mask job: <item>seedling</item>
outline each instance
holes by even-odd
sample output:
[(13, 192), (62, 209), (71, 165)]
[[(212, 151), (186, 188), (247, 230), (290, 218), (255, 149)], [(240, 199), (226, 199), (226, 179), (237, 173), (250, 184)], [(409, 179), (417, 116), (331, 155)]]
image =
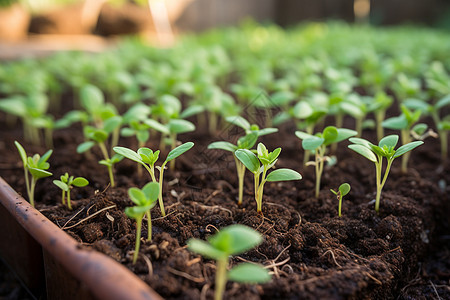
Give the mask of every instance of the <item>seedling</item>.
[(389, 96), (385, 93), (381, 91), (382, 92), (377, 92), (375, 96), (374, 95), (374, 100), (369, 106), (369, 110), (374, 112), (374, 114), (376, 122), (376, 128), (377, 136), (378, 140), (381, 140), (384, 136), (384, 130), (382, 124), (383, 120), (384, 121), (387, 109), (391, 106), (393, 102), (393, 98)]
[[(378, 146), (373, 144), (366, 140), (361, 138), (351, 138), (348, 140), (354, 144), (347, 146), (351, 149), (374, 163), (376, 168), (376, 186), (377, 188), (375, 206), (375, 212), (379, 212), (380, 199), (382, 190), (386, 182), (392, 163), (394, 159), (401, 156), (419, 146), (423, 144), (423, 141), (416, 141), (403, 145), (396, 150), (394, 149), (398, 142), (399, 136), (397, 135), (390, 135), (380, 139)], [(383, 158), (387, 159), (387, 165), (383, 176), (382, 177)]]
[[(137, 152), (125, 147), (114, 147), (114, 151), (121, 156), (125, 157), (140, 164), (144, 166), (150, 175), (153, 182), (158, 183), (156, 179), (155, 173), (155, 164), (159, 157), (160, 150), (154, 152), (148, 148), (139, 148)], [(159, 171), (159, 195), (158, 198), (162, 216), (166, 215), (165, 211), (162, 197), (163, 181), (163, 177), (164, 171), (166, 164), (184, 153), (193, 147), (195, 143), (187, 142), (175, 148), (169, 152), (166, 159), (160, 167), (156, 167)]]
[(128, 194), (130, 198), (137, 206), (129, 207), (125, 208), (125, 213), (127, 216), (136, 220), (136, 240), (135, 249), (133, 257), (133, 264), (135, 264), (139, 253), (141, 233), (143, 215), (147, 215), (148, 229), (148, 236), (147, 240), (151, 242), (152, 236), (151, 214), (150, 211), (156, 204), (159, 192), (159, 185), (154, 182), (147, 183), (142, 189), (133, 187), (128, 190)]
[(209, 237), (207, 242), (197, 239), (190, 239), (187, 243), (189, 250), (208, 258), (216, 260), (215, 294), (214, 299), (218, 300), (222, 299), (227, 280), (230, 280), (243, 283), (264, 283), (269, 281), (271, 277), (267, 270), (259, 265), (251, 263), (242, 263), (228, 271), (229, 259), (229, 255), (238, 255), (259, 245), (263, 240), (261, 234), (249, 227), (240, 224), (236, 224), (224, 228), (214, 235)]
[(255, 198), (257, 205), (257, 212), (262, 214), (262, 201), (264, 185), (267, 181), (272, 182), (296, 180), (302, 179), (302, 176), (296, 171), (289, 169), (277, 169), (268, 174), (267, 175), (268, 170), (274, 166), (281, 151), (281, 148), (276, 148), (273, 152), (269, 152), (263, 143), (259, 143), (257, 147), (257, 155), (247, 149), (239, 149), (235, 151), (235, 155), (245, 166), (248, 170), (254, 174)]
[(317, 133), (313, 135), (300, 131), (296, 131), (295, 134), (298, 138), (302, 140), (302, 146), (304, 150), (311, 151), (315, 151), (315, 161), (307, 164), (315, 166), (316, 179), (315, 194), (316, 199), (319, 197), (321, 178), (323, 172), (325, 160), (326, 161), (330, 159), (327, 155), (326, 157), (327, 148), (329, 145), (340, 142), (349, 138), (356, 135), (358, 133), (353, 130), (342, 128), (337, 128), (333, 126), (329, 126), (324, 129), (322, 133)]
[[(418, 121), (421, 115), (421, 110), (417, 109), (414, 112), (410, 110), (403, 104), (399, 107), (401, 108), (402, 114), (396, 117), (389, 118), (382, 122), (383, 127), (391, 129), (401, 130), (401, 140), (403, 145), (407, 144), (412, 141), (411, 134), (412, 129), (414, 124)], [(410, 156), (410, 152), (409, 152), (402, 156), (402, 161), (401, 170), (403, 174), (407, 174), (407, 164)], [(420, 124), (419, 128), (427, 125), (424, 124)]]
[(232, 152), (235, 162), (237, 171), (239, 188), (238, 205), (242, 205), (243, 196), (243, 192), (245, 169), (245, 165), (236, 157), (235, 152), (239, 149), (251, 149), (257, 141), (258, 136), (256, 132), (252, 132), (238, 139), (237, 145), (224, 141), (214, 142), (208, 145), (208, 149), (219, 149)]
[(338, 216), (341, 217), (342, 200), (344, 196), (348, 194), (350, 191), (351, 190), (351, 186), (347, 183), (344, 183), (340, 185), (338, 190), (337, 192), (332, 189), (330, 189), (331, 192), (336, 195), (339, 202), (338, 211)]
[(71, 190), (74, 186), (79, 187), (83, 187), (89, 184), (88, 180), (82, 177), (78, 177), (74, 178), (74, 176), (70, 176), (67, 172), (63, 175), (61, 175), (60, 180), (53, 180), (53, 183), (57, 186), (62, 190), (62, 204), (66, 206), (66, 194), (67, 196), (67, 205), (70, 210), (72, 210), (71, 201)]
[[(41, 178), (52, 176), (52, 173), (47, 171), (50, 166), (47, 161), (52, 154), (53, 150), (48, 150), (42, 157), (38, 154), (34, 154), (32, 157), (28, 157), (22, 145), (15, 140), (15, 144), (18, 150), (23, 163), (25, 180), (27, 192), (30, 203), (33, 207), (35, 206), (34, 201), (34, 192), (37, 180)], [(28, 173), (32, 174), (31, 175), (31, 183), (29, 179)]]

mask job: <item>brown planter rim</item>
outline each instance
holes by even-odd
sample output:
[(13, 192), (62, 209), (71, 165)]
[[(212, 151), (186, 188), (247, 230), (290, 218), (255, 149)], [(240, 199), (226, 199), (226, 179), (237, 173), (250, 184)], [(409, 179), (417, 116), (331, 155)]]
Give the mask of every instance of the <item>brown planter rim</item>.
[(162, 298), (137, 276), (125, 267), (111, 258), (98, 252), (81, 247), (78, 242), (63, 231), (33, 207), (13, 189), (8, 184), (1, 176), (0, 178), (0, 203), (31, 236), (78, 280), (88, 287), (92, 294), (99, 299), (123, 300), (124, 299), (142, 300), (147, 299), (158, 300)]

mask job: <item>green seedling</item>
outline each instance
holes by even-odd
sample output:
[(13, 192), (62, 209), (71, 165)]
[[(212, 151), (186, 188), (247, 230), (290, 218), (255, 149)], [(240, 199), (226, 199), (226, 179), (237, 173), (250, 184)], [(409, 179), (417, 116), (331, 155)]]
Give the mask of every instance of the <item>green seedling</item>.
[(113, 166), (124, 158), (120, 155), (116, 154), (111, 157), (109, 156), (107, 148), (105, 144), (109, 136), (109, 134), (116, 126), (117, 122), (121, 121), (115, 118), (111, 118), (106, 121), (104, 125), (104, 129), (99, 129), (89, 126), (84, 127), (84, 134), (88, 141), (84, 142), (77, 147), (77, 153), (84, 153), (97, 144), (100, 149), (104, 158), (104, 159), (99, 161), (99, 164), (105, 165), (108, 169), (111, 187), (115, 187), (114, 174)]
[(234, 267), (228, 271), (229, 259), (229, 255), (238, 255), (255, 247), (263, 241), (261, 234), (253, 229), (243, 225), (236, 224), (224, 228), (214, 235), (208, 238), (208, 242), (197, 239), (190, 239), (187, 243), (189, 250), (208, 258), (216, 260), (215, 293), (214, 300), (222, 300), (227, 280), (230, 280), (243, 283), (264, 283), (269, 281), (271, 277), (267, 270), (259, 265), (251, 263), (244, 263)]
[(79, 187), (83, 187), (89, 184), (88, 180), (82, 177), (78, 177), (74, 178), (74, 176), (70, 176), (67, 172), (63, 175), (61, 175), (60, 180), (53, 180), (53, 183), (57, 186), (62, 190), (62, 204), (66, 206), (66, 194), (67, 196), (67, 207), (71, 210), (72, 210), (71, 201), (71, 190), (74, 186)]
[[(399, 136), (397, 135), (390, 135), (381, 139), (378, 145), (375, 145), (364, 139), (360, 138), (351, 138), (348, 140), (354, 144), (347, 146), (351, 149), (374, 163), (376, 168), (376, 188), (377, 186), (375, 205), (375, 209), (378, 214), (379, 211), (380, 199), (382, 190), (386, 182), (392, 163), (394, 159), (401, 156), (419, 146), (423, 144), (423, 141), (416, 141), (403, 145), (396, 150), (394, 149), (398, 142)], [(387, 166), (382, 177), (383, 159), (384, 157), (387, 161)]]
[(166, 164), (184, 153), (189, 150), (195, 145), (191, 142), (187, 142), (175, 148), (169, 152), (166, 159), (161, 166), (155, 167), (155, 164), (159, 157), (160, 150), (154, 151), (148, 148), (139, 148), (137, 152), (125, 147), (114, 147), (114, 151), (119, 155), (125, 157), (142, 165), (143, 165), (150, 175), (153, 182), (158, 183), (156, 179), (155, 172), (155, 168), (159, 169), (159, 194), (158, 198), (162, 216), (166, 215), (165, 211), (162, 197), (163, 181), (163, 177), (164, 171)]
[(336, 195), (339, 202), (338, 211), (338, 216), (341, 217), (342, 200), (344, 196), (348, 194), (350, 192), (351, 188), (350, 184), (346, 183), (344, 183), (340, 185), (338, 191), (336, 191), (332, 189), (330, 189), (331, 192)]
[(133, 187), (128, 190), (128, 194), (130, 198), (137, 206), (129, 207), (125, 208), (125, 213), (127, 216), (136, 220), (136, 240), (135, 249), (133, 257), (133, 264), (135, 264), (139, 253), (141, 233), (143, 215), (147, 215), (148, 229), (148, 236), (147, 240), (151, 241), (152, 237), (152, 233), (151, 216), (150, 210), (155, 206), (158, 198), (159, 190), (159, 185), (155, 182), (148, 183), (141, 189)]
[(240, 116), (231, 116), (226, 118), (226, 121), (245, 130), (246, 135), (250, 134), (251, 133), (256, 133), (258, 137), (259, 136), (262, 136), (278, 132), (278, 128), (266, 128), (260, 129), (258, 125), (256, 124), (251, 124), (244, 118)]
[(369, 106), (369, 110), (374, 112), (375, 119), (376, 123), (376, 128), (377, 136), (378, 140), (381, 140), (384, 136), (384, 131), (382, 123), (384, 121), (387, 109), (391, 106), (393, 102), (393, 98), (389, 96), (385, 93), (382, 91), (376, 93), (373, 100)]
[(257, 147), (257, 154), (247, 149), (239, 149), (235, 151), (235, 155), (245, 166), (248, 170), (254, 174), (255, 199), (257, 204), (257, 212), (262, 214), (262, 199), (264, 186), (266, 182), (274, 182), (296, 180), (303, 179), (300, 173), (290, 169), (277, 169), (268, 174), (267, 175), (268, 170), (274, 166), (282, 149), (277, 147), (272, 153), (268, 151), (264, 144), (259, 143)]
[[(417, 130), (413, 130), (413, 127), (419, 119), (421, 115), (421, 110), (418, 109), (414, 111), (409, 110), (403, 103), (400, 107), (402, 112), (402, 114), (396, 117), (389, 118), (382, 122), (383, 127), (390, 129), (401, 130), (401, 140), (403, 145), (407, 144), (412, 141), (411, 132), (421, 131), (423, 131), (423, 126), (427, 126), (424, 124), (420, 124), (418, 128), (416, 127)], [(410, 156), (410, 152), (409, 152), (402, 156), (402, 161), (401, 170), (403, 174), (407, 174), (407, 164)]]
[(318, 198), (319, 197), (321, 178), (323, 171), (325, 162), (331, 158), (326, 156), (327, 148), (330, 144), (338, 143), (351, 137), (356, 135), (358, 133), (353, 130), (342, 128), (337, 128), (333, 126), (329, 126), (324, 129), (322, 133), (317, 133), (313, 135), (300, 131), (296, 131), (295, 134), (298, 138), (302, 140), (302, 146), (304, 150), (311, 151), (315, 152), (315, 162), (309, 162), (308, 164), (315, 166), (316, 179), (315, 192), (315, 197)]
[[(15, 144), (19, 152), (21, 159), (23, 163), (25, 180), (27, 192), (30, 203), (33, 207), (35, 206), (34, 201), (34, 193), (37, 180), (47, 177), (52, 176), (52, 173), (47, 171), (50, 166), (47, 161), (52, 154), (53, 150), (48, 150), (42, 157), (38, 154), (34, 154), (32, 157), (28, 157), (22, 145), (15, 140)], [(29, 172), (31, 175), (31, 182), (30, 182), (28, 174)]]
[(214, 142), (208, 145), (208, 149), (219, 149), (227, 151), (232, 152), (235, 162), (237, 171), (239, 188), (238, 205), (242, 204), (243, 197), (243, 193), (245, 170), (245, 165), (236, 157), (235, 152), (239, 149), (251, 149), (255, 144), (257, 140), (258, 136), (256, 132), (252, 132), (238, 139), (237, 145), (224, 141)]

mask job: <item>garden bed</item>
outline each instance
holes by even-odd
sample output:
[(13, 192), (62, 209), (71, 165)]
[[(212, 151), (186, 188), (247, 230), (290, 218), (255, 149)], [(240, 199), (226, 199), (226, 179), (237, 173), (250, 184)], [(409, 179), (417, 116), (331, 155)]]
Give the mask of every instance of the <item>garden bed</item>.
[[(271, 283), (252, 287), (229, 283), (225, 297), (236, 298), (288, 298), (294, 295), (304, 298), (351, 298), (358, 299), (389, 298), (417, 293), (417, 285), (420, 275), (433, 279), (435, 285), (441, 279), (444, 286), (448, 267), (445, 261), (434, 260), (431, 267), (444, 271), (433, 275), (424, 273), (422, 262), (434, 255), (446, 255), (439, 252), (445, 241), (440, 240), (447, 225), (448, 210), (447, 191), (439, 189), (439, 182), (450, 182), (449, 165), (440, 165), (437, 140), (430, 140), (414, 152), (409, 173), (402, 176), (396, 163), (383, 194), (379, 215), (373, 209), (374, 188), (374, 167), (344, 147), (340, 147), (338, 165), (326, 171), (322, 183), (324, 187), (335, 188), (344, 181), (350, 183), (353, 189), (343, 204), (343, 217), (337, 217), (337, 200), (327, 189), (323, 188), (318, 199), (314, 198), (314, 175), (311, 168), (303, 167), (299, 142), (284, 128), (278, 136), (267, 136), (263, 140), (270, 150), (279, 145), (283, 148), (278, 165), (299, 170), (305, 178), (298, 182), (272, 183), (267, 185), (264, 199), (263, 216), (257, 214), (249, 176), (246, 181), (243, 207), (237, 206), (237, 180), (231, 155), (205, 148), (215, 138), (201, 131), (183, 138), (195, 141), (196, 146), (177, 161), (177, 171), (167, 173), (164, 196), (168, 215), (163, 219), (157, 209), (152, 211), (154, 240), (143, 243), (137, 265), (132, 265), (130, 252), (134, 249), (135, 223), (123, 214), (124, 208), (132, 204), (127, 195), (127, 187), (144, 185), (149, 179), (148, 173), (138, 178), (135, 164), (125, 160), (117, 165), (117, 187), (108, 187), (106, 169), (76, 153), (75, 149), (82, 139), (77, 128), (59, 131), (55, 135), (55, 146), (58, 152), (50, 161), (54, 175), (67, 172), (88, 178), (91, 182), (88, 188), (73, 190), (73, 212), (59, 203), (60, 190), (45, 178), (37, 188), (37, 207), (40, 211), (83, 245), (102, 252), (127, 266), (165, 298), (210, 298), (213, 292), (214, 264), (188, 251), (185, 246), (188, 239), (193, 237), (203, 239), (225, 226), (236, 223), (248, 225), (263, 233), (265, 240), (258, 248), (233, 259), (234, 263), (246, 260), (262, 263), (275, 273)], [(18, 129), (3, 132), (4, 152), (1, 175), (19, 192), (25, 196), (23, 173), (12, 142), (18, 133)], [(432, 296), (435, 292), (430, 284), (425, 284), (419, 292)], [(436, 287), (441, 297), (449, 292), (444, 288)], [(43, 148), (28, 146), (35, 152), (43, 152)], [(122, 140), (123, 144), (136, 143), (131, 140)]]

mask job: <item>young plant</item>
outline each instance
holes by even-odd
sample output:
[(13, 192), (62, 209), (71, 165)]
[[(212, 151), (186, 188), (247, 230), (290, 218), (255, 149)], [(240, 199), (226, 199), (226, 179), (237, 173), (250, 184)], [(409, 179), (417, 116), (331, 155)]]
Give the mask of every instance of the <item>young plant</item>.
[[(378, 145), (375, 145), (364, 139), (360, 138), (351, 138), (348, 140), (354, 144), (347, 146), (351, 149), (374, 163), (376, 170), (376, 184), (377, 190), (376, 194), (375, 209), (378, 214), (379, 211), (380, 199), (382, 190), (386, 182), (392, 163), (394, 159), (401, 156), (419, 146), (423, 144), (423, 141), (417, 141), (406, 144), (403, 145), (396, 150), (394, 149), (398, 142), (398, 135), (390, 135), (381, 139)], [(387, 161), (387, 166), (382, 177), (383, 161), (384, 157)]]
[(84, 127), (84, 133), (88, 141), (84, 142), (77, 147), (77, 153), (83, 153), (87, 151), (94, 146), (98, 145), (103, 155), (104, 159), (99, 161), (99, 164), (105, 165), (108, 169), (111, 187), (115, 186), (114, 176), (114, 172), (113, 168), (116, 163), (120, 162), (124, 158), (120, 155), (115, 154), (111, 157), (109, 156), (107, 148), (105, 144), (109, 136), (109, 134), (116, 126), (116, 121), (120, 122), (120, 120), (115, 119), (111, 118), (104, 125), (104, 129), (99, 129), (89, 126)]
[(336, 191), (332, 189), (330, 189), (331, 192), (336, 195), (339, 202), (338, 211), (338, 216), (341, 217), (342, 200), (344, 196), (348, 194), (350, 192), (351, 188), (350, 184), (346, 183), (344, 183), (340, 185), (338, 191)]
[[(402, 112), (402, 114), (398, 116), (387, 119), (382, 122), (383, 127), (390, 129), (401, 130), (401, 140), (403, 145), (407, 144), (412, 141), (411, 133), (413, 126), (419, 119), (421, 115), (421, 110), (418, 109), (414, 111), (409, 110), (403, 103), (400, 107)], [(401, 170), (403, 174), (407, 174), (407, 165), (409, 158), (410, 154), (409, 152), (402, 156), (402, 161)]]
[[(121, 156), (125, 157), (142, 165), (143, 165), (150, 175), (153, 182), (158, 183), (155, 174), (155, 164), (159, 157), (160, 150), (154, 152), (148, 148), (139, 148), (137, 152), (125, 147), (114, 147), (114, 151)], [(158, 165), (156, 168), (159, 169), (159, 195), (158, 198), (162, 216), (166, 215), (165, 211), (162, 197), (163, 181), (163, 177), (164, 171), (166, 164), (184, 153), (189, 150), (195, 145), (191, 142), (187, 142), (177, 147), (170, 151), (165, 160), (160, 167)]]
[(133, 264), (136, 263), (139, 251), (141, 234), (142, 222), (144, 215), (147, 215), (148, 229), (148, 236), (147, 240), (151, 241), (152, 237), (152, 233), (151, 216), (150, 210), (155, 206), (158, 198), (159, 190), (159, 185), (155, 182), (148, 183), (141, 189), (133, 187), (128, 190), (128, 194), (130, 198), (137, 206), (129, 207), (125, 208), (125, 213), (127, 216), (136, 220), (136, 240), (135, 249), (133, 257)]
[(281, 151), (281, 148), (277, 148), (272, 152), (268, 151), (264, 144), (259, 143), (257, 147), (257, 154), (255, 154), (251, 151), (247, 149), (239, 149), (235, 151), (235, 155), (245, 166), (248, 170), (254, 174), (255, 198), (257, 205), (257, 212), (262, 214), (262, 199), (264, 186), (266, 182), (273, 182), (295, 180), (303, 179), (300, 173), (290, 169), (277, 169), (268, 174), (267, 175), (268, 170), (274, 166)]
[(378, 140), (381, 140), (384, 136), (384, 130), (382, 124), (383, 120), (384, 121), (387, 109), (391, 106), (393, 102), (393, 98), (389, 96), (385, 93), (382, 91), (376, 93), (373, 100), (369, 106), (369, 110), (374, 112), (375, 119), (376, 123), (376, 128), (377, 136)]
[[(52, 173), (47, 171), (50, 166), (47, 161), (52, 154), (53, 150), (48, 150), (42, 157), (38, 154), (34, 154), (32, 157), (28, 157), (22, 145), (15, 140), (15, 144), (18, 150), (23, 163), (25, 180), (28, 197), (31, 205), (34, 207), (34, 192), (37, 180), (41, 178), (52, 176)], [(28, 174), (29, 172), (31, 175), (31, 182), (30, 182)]]
[(239, 188), (238, 205), (242, 205), (243, 195), (244, 180), (245, 170), (245, 166), (236, 156), (235, 152), (239, 149), (251, 149), (255, 144), (257, 140), (258, 136), (256, 132), (252, 132), (239, 138), (236, 145), (225, 141), (220, 141), (214, 142), (208, 145), (208, 149), (219, 149), (232, 152), (235, 162), (237, 171)]
[(215, 293), (214, 300), (222, 300), (227, 280), (230, 280), (243, 283), (264, 283), (269, 281), (271, 277), (267, 270), (259, 265), (251, 263), (242, 263), (228, 271), (229, 259), (229, 255), (237, 255), (253, 248), (261, 243), (263, 239), (260, 233), (244, 225), (236, 224), (222, 229), (214, 235), (209, 237), (207, 242), (197, 239), (190, 239), (187, 243), (189, 250), (208, 258), (216, 260)]
[(324, 129), (322, 133), (317, 133), (313, 135), (300, 131), (296, 131), (295, 134), (298, 138), (302, 140), (302, 146), (305, 151), (315, 151), (315, 161), (309, 163), (315, 166), (316, 179), (315, 194), (316, 199), (319, 197), (321, 178), (323, 172), (324, 166), (325, 161), (329, 160), (329, 156), (326, 156), (327, 148), (329, 145), (340, 142), (349, 138), (356, 135), (358, 133), (353, 130), (342, 128), (337, 128), (333, 126), (329, 126)]
[(88, 180), (82, 177), (78, 177), (74, 178), (74, 176), (70, 176), (67, 172), (63, 175), (61, 175), (60, 180), (53, 180), (53, 183), (57, 186), (62, 190), (62, 204), (66, 206), (66, 194), (67, 196), (67, 205), (70, 210), (72, 210), (71, 201), (71, 190), (74, 186), (79, 187), (83, 187), (89, 184)]

